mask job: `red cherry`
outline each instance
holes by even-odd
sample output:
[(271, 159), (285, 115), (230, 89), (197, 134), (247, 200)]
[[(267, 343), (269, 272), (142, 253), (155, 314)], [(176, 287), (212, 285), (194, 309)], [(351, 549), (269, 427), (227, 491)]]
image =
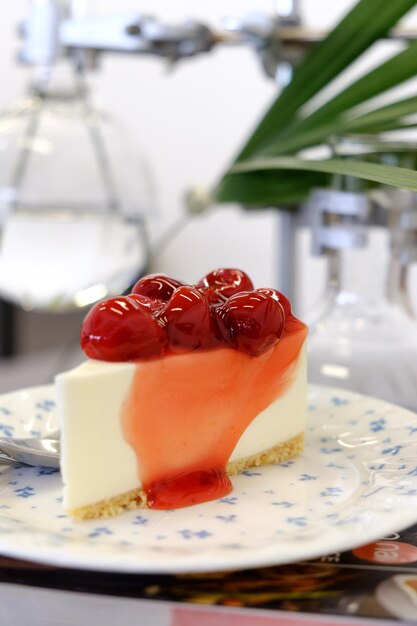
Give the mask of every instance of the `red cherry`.
[(95, 305), (88, 313), (82, 325), (81, 346), (87, 356), (94, 359), (109, 361), (126, 361), (138, 359), (154, 358), (162, 355), (167, 340), (163, 329), (159, 322), (151, 315), (149, 305), (144, 301), (140, 302), (136, 297), (122, 296), (108, 299)]
[(175, 289), (185, 284), (182, 282), (171, 278), (163, 274), (151, 274), (140, 279), (134, 286), (132, 290), (132, 294), (139, 294), (166, 302), (170, 299)]
[(249, 291), (255, 289), (252, 282), (246, 273), (238, 269), (233, 269), (221, 268), (211, 272), (201, 279), (197, 284), (198, 288), (208, 291), (208, 297), (212, 305), (221, 304), (230, 297), (243, 291)]
[(285, 315), (286, 319), (292, 316), (292, 312), (290, 300), (280, 292), (274, 289), (270, 288), (260, 288), (256, 290), (258, 293), (262, 293), (267, 295), (271, 297), (282, 305)]
[(181, 286), (175, 290), (171, 298), (162, 311), (156, 317), (164, 325), (168, 338), (168, 346), (171, 351), (181, 353), (197, 349), (210, 347), (216, 342), (213, 332), (210, 307), (207, 298), (198, 289), (188, 286)]
[(259, 356), (274, 346), (280, 339), (284, 326), (284, 313), (281, 304), (269, 295), (255, 291), (247, 291), (233, 296), (221, 307), (216, 310), (220, 332), (224, 340), (239, 350), (253, 356)]
[(141, 294), (132, 293), (128, 296), (130, 300), (135, 300), (139, 304), (141, 308), (145, 310), (151, 315), (159, 311), (163, 308), (164, 304), (161, 300), (154, 299), (150, 297), (145, 296)]
[(216, 307), (221, 305), (226, 301), (223, 297), (211, 287), (207, 287), (197, 286), (197, 288), (207, 299), (212, 307)]

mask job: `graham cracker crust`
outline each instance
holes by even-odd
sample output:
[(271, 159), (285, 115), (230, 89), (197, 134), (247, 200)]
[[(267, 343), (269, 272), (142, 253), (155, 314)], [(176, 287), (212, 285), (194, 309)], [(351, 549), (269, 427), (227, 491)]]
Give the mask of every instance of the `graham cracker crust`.
[[(127, 510), (147, 508), (146, 494), (140, 487), (120, 495), (104, 500), (92, 505), (90, 505), (67, 511), (71, 516), (80, 520), (94, 519), (114, 517)], [(296, 456), (304, 450), (304, 432), (263, 452), (227, 464), (226, 469), (228, 476), (236, 475), (252, 467), (257, 467), (265, 465), (284, 462)]]

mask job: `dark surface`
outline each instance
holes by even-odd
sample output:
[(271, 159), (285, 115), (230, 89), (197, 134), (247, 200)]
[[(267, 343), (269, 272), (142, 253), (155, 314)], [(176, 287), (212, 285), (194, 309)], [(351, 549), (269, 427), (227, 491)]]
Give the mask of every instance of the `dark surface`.
[(5, 357), (10, 357), (14, 355), (16, 350), (16, 311), (14, 305), (4, 300), (0, 299), (0, 358)]

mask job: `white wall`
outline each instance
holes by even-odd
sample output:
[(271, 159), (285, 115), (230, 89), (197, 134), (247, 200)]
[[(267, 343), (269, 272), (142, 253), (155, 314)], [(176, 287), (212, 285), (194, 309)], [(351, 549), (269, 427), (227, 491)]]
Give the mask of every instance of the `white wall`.
[[(219, 48), (209, 55), (181, 63), (168, 74), (163, 62), (153, 59), (107, 57), (103, 63), (103, 71), (96, 83), (98, 98), (111, 109), (123, 115), (125, 124), (129, 125), (137, 139), (137, 145), (150, 161), (156, 179), (161, 217), (153, 224), (153, 231), (161, 233), (184, 211), (183, 196), (187, 188), (194, 184), (211, 185), (216, 181), (275, 92), (275, 85), (264, 76), (252, 51), (245, 49)], [(193, 219), (183, 233), (156, 258), (156, 268), (189, 280), (195, 279), (211, 268), (224, 264), (246, 267), (257, 282), (265, 284), (275, 280), (274, 233), (276, 226), (276, 216), (272, 214), (250, 215), (229, 207), (213, 210), (207, 215)], [(118, 6), (133, 6), (171, 22), (191, 17), (217, 25), (221, 16), (230, 14), (240, 15), (254, 4), (250, 0), (193, 4), (188, 0), (172, 3), (165, 0), (138, 3), (124, 2)], [(258, 10), (271, 11), (272, 2), (264, 0), (256, 3)]]
[[(181, 63), (169, 74), (163, 62), (152, 58), (138, 58), (108, 55), (103, 59), (100, 72), (93, 80), (97, 102), (122, 120), (137, 148), (149, 161), (156, 181), (160, 214), (151, 221), (155, 241), (183, 212), (183, 194), (189, 186), (195, 184), (210, 185), (215, 182), (276, 92), (276, 86), (264, 76), (252, 51), (241, 48), (222, 48), (206, 56)], [(278, 286), (278, 218), (276, 212), (244, 213), (237, 207), (217, 207), (205, 215), (193, 218), (183, 232), (156, 257), (154, 268), (191, 281), (218, 265), (235, 265), (246, 269), (258, 284)], [(275, 4), (270, 0), (213, 0), (201, 4), (188, 0), (117, 0), (97, 0), (90, 3), (92, 12), (99, 13), (128, 10), (139, 10), (172, 23), (190, 17), (218, 25), (222, 17), (230, 15), (239, 16), (252, 8), (269, 13)], [(3, 0), (0, 24), (0, 109), (24, 90), (28, 71), (17, 66), (14, 60), (20, 44), (16, 34), (16, 25), (25, 15), (28, 0), (15, 0), (11, 3)], [(306, 23), (319, 29), (330, 26), (352, 5), (352, 0), (304, 0), (301, 4)], [(49, 323), (47, 319), (24, 315), (23, 347), (30, 350), (43, 342)], [(315, 280), (303, 280), (304, 289), (300, 303), (301, 309), (307, 309), (315, 300), (321, 288), (323, 277), (321, 265), (308, 259), (310, 270), (315, 274)], [(305, 241), (300, 265), (303, 273), (307, 262)]]
[[(100, 72), (92, 78), (96, 103), (121, 119), (138, 151), (149, 161), (156, 182), (159, 212), (150, 222), (156, 240), (184, 212), (183, 195), (189, 186), (195, 184), (210, 186), (217, 180), (276, 92), (276, 85), (264, 75), (257, 57), (250, 49), (225, 47), (214, 50), (211, 54), (180, 63), (172, 72), (168, 72), (164, 62), (153, 58), (107, 55), (102, 59)], [(216, 266), (225, 264), (244, 267), (253, 277), (257, 284), (276, 284), (277, 276), (276, 231), (277, 227), (277, 212), (246, 213), (235, 207), (216, 207), (204, 216), (193, 218), (187, 227), (155, 260), (155, 269), (168, 272), (187, 280), (193, 280)], [(116, 3), (108, 1), (90, 2), (91, 12), (104, 15), (113, 11), (136, 10), (155, 15), (168, 22), (176, 22), (190, 17), (218, 26), (224, 16), (241, 16), (254, 7), (259, 11), (271, 12), (275, 4), (270, 0), (212, 0), (208, 3), (195, 3), (190, 0), (180, 0), (174, 3), (167, 0), (120, 0)], [(0, 109), (24, 90), (28, 72), (14, 62), (20, 44), (16, 34), (17, 23), (25, 16), (28, 0), (16, 0), (12, 3), (4, 3), (0, 28)]]

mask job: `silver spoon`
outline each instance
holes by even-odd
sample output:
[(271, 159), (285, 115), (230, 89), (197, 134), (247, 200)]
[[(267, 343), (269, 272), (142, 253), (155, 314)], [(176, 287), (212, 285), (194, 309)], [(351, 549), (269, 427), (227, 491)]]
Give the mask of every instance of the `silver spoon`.
[(32, 466), (39, 466), (55, 468), (60, 468), (60, 431), (56, 430), (42, 437), (20, 438), (6, 437), (0, 438), (0, 461), (12, 465), (21, 463)]

